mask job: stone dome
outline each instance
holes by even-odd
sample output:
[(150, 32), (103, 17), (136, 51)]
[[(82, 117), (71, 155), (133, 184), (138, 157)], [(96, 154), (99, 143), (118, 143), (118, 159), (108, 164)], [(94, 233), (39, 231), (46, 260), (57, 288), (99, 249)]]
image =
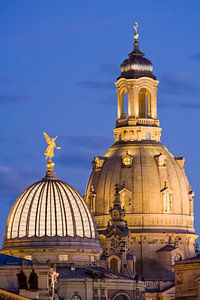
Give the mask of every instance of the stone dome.
[(139, 45), (138, 41), (134, 41), (134, 47), (133, 51), (129, 54), (129, 58), (124, 60), (121, 65), (120, 67), (121, 71), (121, 74), (119, 78), (134, 79), (136, 79), (142, 77), (149, 77), (155, 79), (156, 79), (155, 75), (153, 73), (153, 66), (150, 60), (144, 57), (144, 53), (140, 52)]
[(18, 197), (11, 210), (7, 223), (4, 244), (4, 249), (8, 248), (12, 249), (24, 247), (33, 247), (38, 246), (47, 247), (79, 247), (81, 244), (83, 248), (91, 247), (90, 248), (98, 249), (99, 244), (93, 219), (89, 210), (85, 202), (77, 191), (70, 185), (58, 179), (53, 175), (47, 173), (45, 178), (33, 184), (29, 187)]
[(193, 219), (193, 193), (187, 179), (184, 169), (184, 160), (182, 157), (176, 158), (159, 142), (145, 141), (137, 141), (117, 142), (112, 146), (108, 150), (103, 157), (97, 157), (93, 164), (93, 170), (86, 191), (86, 199), (93, 209), (95, 216), (98, 230), (103, 230), (109, 220), (108, 212), (113, 202), (116, 184), (120, 185), (120, 197), (126, 212), (126, 218), (129, 228), (134, 232), (147, 231), (194, 232)]

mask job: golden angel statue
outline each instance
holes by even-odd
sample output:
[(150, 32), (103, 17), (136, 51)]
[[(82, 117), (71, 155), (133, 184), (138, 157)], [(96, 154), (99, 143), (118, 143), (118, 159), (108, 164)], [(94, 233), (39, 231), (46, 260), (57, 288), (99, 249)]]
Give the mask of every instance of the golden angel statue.
[(54, 156), (54, 148), (58, 150), (59, 150), (62, 148), (58, 146), (57, 147), (55, 142), (57, 138), (57, 136), (53, 138), (50, 138), (46, 132), (43, 132), (45, 138), (48, 145), (48, 146), (44, 154), (46, 158), (46, 159), (50, 159), (51, 160)]

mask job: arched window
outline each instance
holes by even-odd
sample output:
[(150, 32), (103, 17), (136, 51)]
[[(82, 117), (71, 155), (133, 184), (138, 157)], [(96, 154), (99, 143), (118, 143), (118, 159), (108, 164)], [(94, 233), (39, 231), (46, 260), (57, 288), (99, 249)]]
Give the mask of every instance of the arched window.
[(128, 95), (127, 91), (124, 95), (124, 114), (127, 115), (128, 115)]
[(166, 188), (162, 191), (163, 201), (163, 211), (166, 213), (171, 213), (172, 211), (172, 193), (170, 192), (168, 188)]
[(139, 117), (142, 118), (151, 118), (151, 95), (149, 91), (147, 89), (143, 88), (139, 91)]
[(146, 134), (146, 140), (150, 140), (151, 138), (151, 134), (152, 133), (148, 132)]
[(116, 295), (111, 299), (114, 300), (128, 300), (131, 298), (129, 296), (124, 293), (120, 293)]
[(122, 100), (121, 98), (122, 103), (121, 106), (122, 104), (121, 119), (126, 119), (128, 116), (128, 93), (126, 92), (125, 91), (122, 95)]
[(80, 296), (76, 294), (76, 291), (75, 293), (72, 297), (71, 300), (81, 300), (81, 297)]
[(114, 273), (118, 273), (118, 260), (116, 258), (112, 258), (110, 261), (110, 267)]
[(194, 207), (194, 203), (193, 205), (194, 197), (194, 192), (191, 188), (188, 194), (189, 198), (189, 214), (192, 215), (195, 213), (193, 211)]
[(128, 117), (129, 112), (128, 105), (128, 92), (126, 88), (123, 88), (118, 94), (118, 119), (127, 119)]

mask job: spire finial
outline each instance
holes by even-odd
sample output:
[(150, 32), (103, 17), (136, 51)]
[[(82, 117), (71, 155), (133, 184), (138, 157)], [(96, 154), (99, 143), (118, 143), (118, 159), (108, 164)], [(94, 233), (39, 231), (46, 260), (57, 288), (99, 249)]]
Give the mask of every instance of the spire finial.
[(139, 23), (135, 22), (133, 28), (134, 26), (134, 37), (135, 41), (137, 41), (139, 37), (138, 30), (138, 24)]
[(48, 134), (45, 132), (43, 132), (45, 139), (48, 145), (44, 154), (46, 159), (48, 160), (46, 164), (47, 172), (47, 176), (54, 176), (54, 167), (55, 165), (52, 159), (54, 156), (54, 149), (60, 150), (62, 148), (58, 146), (57, 147), (55, 142), (58, 136), (50, 138)]

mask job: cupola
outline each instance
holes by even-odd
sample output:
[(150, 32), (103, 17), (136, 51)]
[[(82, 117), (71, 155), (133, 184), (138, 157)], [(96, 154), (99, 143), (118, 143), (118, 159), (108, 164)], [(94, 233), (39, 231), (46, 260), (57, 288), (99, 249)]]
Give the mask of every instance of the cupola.
[(139, 38), (138, 29), (138, 23), (134, 23), (134, 50), (129, 54), (129, 58), (124, 61), (121, 65), (121, 73), (116, 82), (117, 99), (118, 103), (117, 107), (118, 111), (118, 117), (116, 123), (116, 127), (114, 130), (114, 134), (116, 142), (138, 141), (145, 140), (149, 140), (157, 142), (160, 142), (161, 133), (161, 129), (159, 126), (159, 121), (157, 117), (157, 88), (158, 82), (155, 75), (153, 73), (153, 66), (150, 60), (144, 57), (144, 54), (140, 51), (138, 39)]
[(130, 53), (128, 58), (123, 61), (120, 67), (121, 71), (121, 74), (119, 78), (134, 79), (136, 79), (142, 77), (149, 77), (153, 79), (157, 79), (153, 73), (153, 66), (150, 60), (144, 57), (144, 53), (140, 51), (139, 47), (139, 43), (138, 41), (139, 35), (137, 29), (138, 29), (138, 25), (137, 21), (134, 25), (135, 32), (134, 35), (134, 40), (133, 51)]

